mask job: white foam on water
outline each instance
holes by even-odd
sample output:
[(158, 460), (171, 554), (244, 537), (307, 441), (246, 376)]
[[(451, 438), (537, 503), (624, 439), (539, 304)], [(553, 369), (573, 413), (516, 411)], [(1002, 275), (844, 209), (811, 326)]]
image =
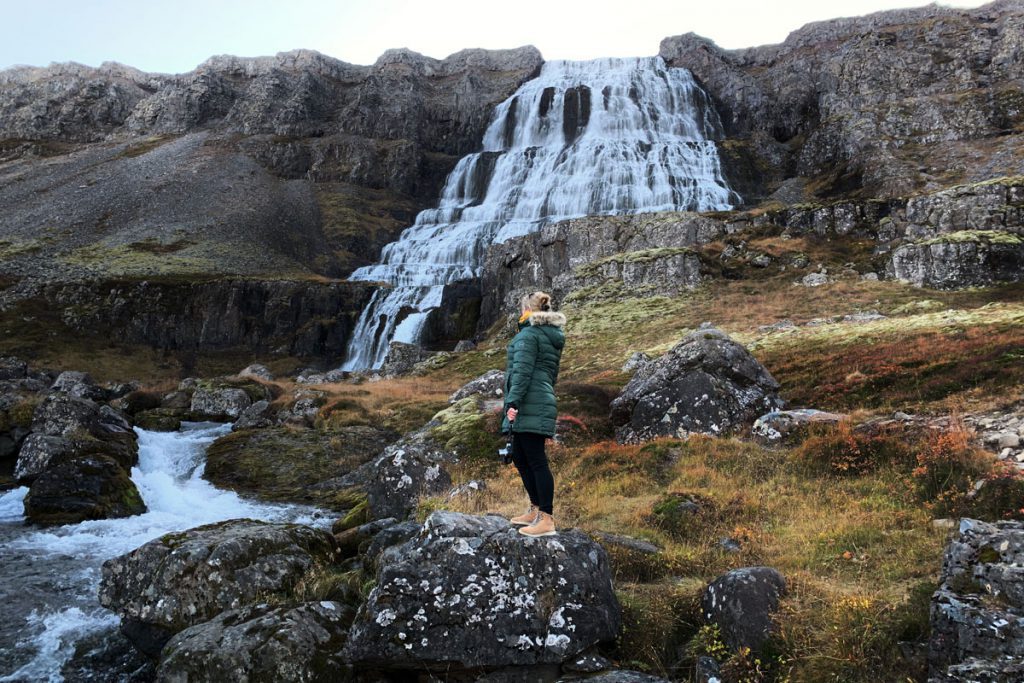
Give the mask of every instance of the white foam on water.
[(413, 225), (382, 250), (380, 263), (355, 270), (350, 279), (385, 282), (392, 287), (376, 291), (354, 330), (342, 369), (355, 370), (381, 367), (391, 341), (419, 342), (430, 312), (440, 306), (445, 285), (478, 277), (489, 245), (539, 230), (545, 224), (573, 217), (661, 211), (701, 211), (730, 209), (740, 199), (723, 178), (715, 139), (722, 137), (722, 125), (709, 97), (696, 83), (688, 70), (667, 67), (661, 57), (546, 62), (537, 78), (529, 80), (496, 109), (483, 141), (483, 150), (462, 158), (447, 179), (437, 207), (420, 212)]
[(26, 626), (33, 629), (43, 628), (41, 634), (18, 646), (35, 648), (36, 652), (32, 659), (12, 673), (0, 678), (0, 682), (46, 681), (56, 683), (65, 680), (59, 671), (73, 655), (78, 641), (91, 633), (116, 627), (120, 621), (116, 615), (106, 610), (84, 611), (77, 606), (42, 616), (35, 610), (26, 619)]
[[(206, 423), (184, 423), (181, 432), (156, 432), (135, 428), (139, 438), (139, 461), (130, 474), (148, 508), (146, 513), (126, 518), (90, 521), (52, 528), (28, 527), (0, 546), (0, 554), (13, 553), (46, 567), (48, 558), (62, 558), (62, 566), (71, 573), (63, 578), (80, 587), (73, 606), (65, 604), (48, 611), (19, 616), (24, 619), (26, 636), (16, 647), (33, 651), (32, 659), (0, 681), (42, 680), (61, 681), (60, 670), (74, 653), (75, 644), (88, 634), (118, 624), (117, 616), (99, 607), (96, 598), (102, 562), (132, 550), (164, 534), (230, 519), (247, 518), (276, 522), (289, 522), (324, 527), (330, 520), (312, 507), (280, 504), (267, 504), (244, 499), (233, 492), (221, 490), (201, 478), (205, 464), (205, 449), (212, 441), (230, 431), (230, 424)], [(23, 501), (29, 489), (22, 487), (0, 495), (0, 522), (11, 524), (24, 523)], [(6, 618), (20, 618), (9, 614)]]

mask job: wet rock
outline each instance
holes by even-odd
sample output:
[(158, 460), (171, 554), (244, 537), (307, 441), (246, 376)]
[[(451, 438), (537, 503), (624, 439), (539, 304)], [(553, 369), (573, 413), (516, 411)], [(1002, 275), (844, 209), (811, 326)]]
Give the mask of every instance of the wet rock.
[(602, 548), (577, 530), (562, 531), (555, 537), (528, 540), (503, 519), (437, 511), (428, 518), (418, 536), (381, 554), (376, 585), (354, 622), (344, 656), (354, 662), (389, 669), (480, 669), (565, 662), (598, 644), (616, 638), (621, 618), (607, 558)]
[(721, 631), (723, 642), (733, 651), (746, 647), (757, 653), (770, 634), (772, 626), (771, 616), (778, 609), (780, 597), (786, 592), (786, 581), (779, 572), (769, 567), (749, 567), (730, 571), (712, 582), (704, 591), (701, 601), (702, 616), (707, 621), (718, 626)]
[(49, 466), (51, 462), (55, 463), (66, 456), (74, 455), (76, 451), (75, 445), (71, 440), (58, 436), (52, 436), (40, 433), (34, 433), (27, 436), (21, 446), (14, 471), (15, 479), (23, 484), (30, 483)]
[(264, 523), (251, 520), (230, 520), (164, 536), (103, 564), (99, 596), (100, 604), (121, 616), (121, 629), (140, 650), (155, 658), (172, 635), (189, 627), (209, 620), (224, 611), (256, 604), (273, 596), (287, 598), (296, 584), (313, 571), (335, 560), (337, 547), (330, 533), (298, 525)]
[[(1024, 523), (1018, 521), (988, 523), (965, 518), (961, 520), (958, 535), (945, 549), (939, 589), (932, 596), (931, 613), (931, 631), (928, 654), (930, 681), (1014, 680), (1005, 673), (1024, 670), (1024, 572)], [(982, 672), (1002, 672), (1004, 677), (971, 677)]]
[(353, 608), (338, 602), (322, 601), (305, 603), (294, 607), (272, 607), (266, 604), (227, 611), (206, 622), (192, 626), (175, 635), (163, 649), (156, 680), (160, 682), (249, 680), (302, 683), (317, 680), (345, 680), (345, 664), (335, 656), (344, 643)]
[(596, 673), (610, 668), (612, 664), (608, 659), (598, 654), (589, 653), (578, 656), (562, 664), (562, 670), (566, 672), (579, 673)]
[(125, 470), (115, 459), (101, 455), (86, 455), (69, 459), (47, 468), (33, 482), (24, 501), (26, 519), (32, 523), (50, 525), (72, 524), (87, 520), (120, 518), (144, 513), (146, 508), (138, 491)]
[(450, 404), (454, 404), (465, 398), (476, 395), (486, 399), (494, 399), (499, 398), (503, 395), (505, 382), (505, 374), (502, 370), (493, 369), (472, 380), (453, 393), (448, 399)]
[(157, 408), (140, 412), (134, 416), (134, 420), (137, 426), (143, 429), (154, 431), (176, 431), (180, 428), (184, 411), (177, 409), (173, 409)]
[(270, 370), (266, 366), (259, 364), (251, 364), (238, 373), (238, 377), (245, 377), (259, 379), (267, 381), (273, 381), (274, 377)]
[(763, 415), (756, 420), (752, 428), (752, 433), (756, 438), (769, 443), (782, 441), (789, 436), (814, 424), (837, 424), (848, 416), (847, 415), (811, 409), (776, 410)]
[(252, 402), (249, 396), (242, 388), (210, 388), (198, 387), (192, 395), (190, 409), (192, 414), (196, 419), (203, 420), (228, 421), (238, 418)]
[(611, 404), (611, 420), (617, 427), (616, 435), (620, 442), (638, 442), (662, 436), (683, 437), (691, 433), (724, 434), (750, 423), (765, 412), (781, 408), (782, 402), (778, 396), (778, 384), (770, 374), (744, 347), (714, 327), (703, 327), (688, 335), (668, 353), (640, 369)]

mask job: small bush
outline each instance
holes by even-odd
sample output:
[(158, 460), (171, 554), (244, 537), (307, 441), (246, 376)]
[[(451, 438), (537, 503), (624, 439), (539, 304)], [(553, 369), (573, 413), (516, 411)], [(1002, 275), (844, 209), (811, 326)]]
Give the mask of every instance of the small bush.
[(918, 497), (937, 514), (948, 516), (958, 516), (966, 511), (969, 505), (968, 496), (975, 482), (985, 476), (992, 468), (992, 456), (972, 444), (970, 431), (961, 426), (929, 434), (917, 444), (916, 466), (912, 472), (912, 479)]
[(813, 470), (842, 475), (860, 475), (874, 470), (882, 465), (909, 461), (911, 451), (902, 435), (891, 429), (878, 431), (855, 429), (851, 421), (845, 420), (836, 425), (815, 429), (808, 438), (795, 449), (792, 457), (794, 462)]
[(1012, 519), (1024, 519), (1024, 475), (1012, 464), (999, 462), (985, 475), (980, 479), (981, 487), (970, 501), (969, 509), (970, 516), (987, 520)]

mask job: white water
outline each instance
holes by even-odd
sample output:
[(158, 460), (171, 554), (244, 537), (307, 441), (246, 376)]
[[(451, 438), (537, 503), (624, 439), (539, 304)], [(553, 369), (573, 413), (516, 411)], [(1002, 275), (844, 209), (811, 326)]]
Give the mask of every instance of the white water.
[(697, 86), (688, 70), (668, 68), (660, 57), (547, 62), (539, 75), (498, 106), (483, 141), (483, 151), (462, 158), (447, 179), (438, 207), (421, 212), (413, 225), (382, 251), (381, 263), (356, 270), (350, 279), (387, 282), (392, 288), (378, 290), (363, 313), (351, 338), (343, 370), (380, 368), (391, 341), (418, 342), (430, 311), (440, 305), (445, 284), (478, 277), (488, 245), (539, 230), (544, 224), (573, 217), (673, 210), (725, 210), (739, 199), (723, 178), (714, 139), (721, 136), (721, 123), (706, 93)]
[(139, 438), (139, 464), (131, 472), (148, 510), (145, 514), (122, 519), (94, 521), (48, 529), (24, 526), (22, 501), (28, 490), (23, 487), (0, 495), (0, 551), (5, 569), (0, 574), (0, 599), (6, 607), (0, 634), (0, 681), (61, 681), (61, 667), (74, 655), (76, 642), (116, 627), (118, 618), (98, 605), (96, 596), (100, 577), (100, 567), (105, 560), (127, 552), (163, 534), (228, 519), (241, 518), (294, 522), (322, 526), (329, 522), (314, 509), (300, 506), (264, 504), (245, 500), (202, 479), (207, 445), (230, 430), (230, 425), (210, 423), (185, 423), (181, 432), (152, 432), (135, 428)]

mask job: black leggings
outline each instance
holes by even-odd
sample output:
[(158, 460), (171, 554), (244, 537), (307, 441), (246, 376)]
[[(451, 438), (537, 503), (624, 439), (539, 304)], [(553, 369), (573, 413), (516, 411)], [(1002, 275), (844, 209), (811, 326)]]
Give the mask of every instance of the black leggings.
[(541, 434), (526, 432), (514, 432), (512, 440), (512, 457), (532, 504), (538, 507), (543, 513), (552, 514), (553, 506), (554, 483), (545, 452), (545, 441), (548, 437)]

